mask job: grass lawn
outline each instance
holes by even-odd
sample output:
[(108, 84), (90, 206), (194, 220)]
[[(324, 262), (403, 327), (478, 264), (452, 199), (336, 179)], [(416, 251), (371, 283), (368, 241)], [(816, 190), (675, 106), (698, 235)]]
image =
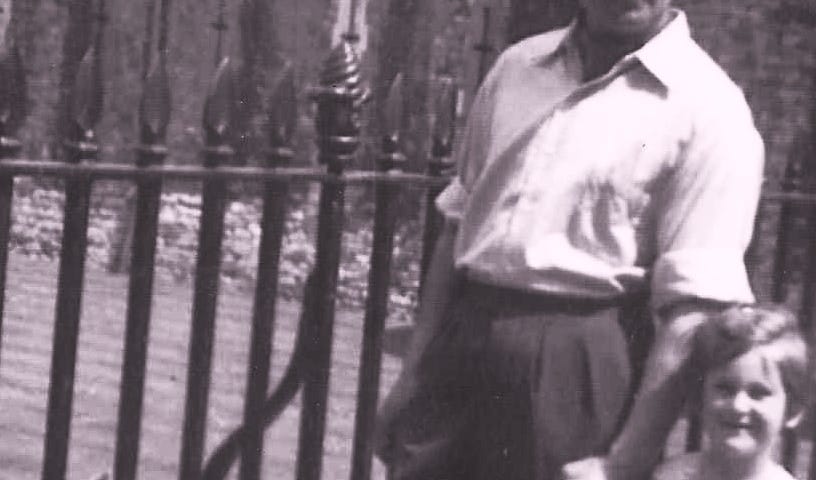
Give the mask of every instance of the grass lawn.
[[(38, 479), (40, 475), (47, 400), (57, 272), (57, 262), (31, 259), (11, 254), (0, 355), (0, 480)], [(127, 277), (88, 267), (86, 278), (75, 387), (68, 479), (86, 480), (112, 468), (123, 343)], [(139, 479), (176, 479), (180, 447), (185, 387), (187, 350), (190, 326), (192, 287), (161, 276), (156, 281), (149, 349), (139, 469)], [(207, 452), (211, 451), (241, 418), (248, 351), (252, 303), (251, 293), (223, 284), (219, 304), (208, 417)], [(328, 480), (349, 478), (354, 409), (361, 338), (362, 312), (341, 311), (337, 313), (323, 475)], [(266, 433), (264, 478), (294, 478), (299, 411), (297, 399)], [(273, 362), (273, 385), (285, 366), (292, 349), (300, 305), (282, 302), (278, 307)], [(399, 359), (387, 353), (384, 357), (382, 392), (388, 388), (398, 371)], [(403, 324), (386, 337), (385, 351), (397, 351), (407, 332)], [(684, 428), (680, 425), (669, 440), (668, 453), (682, 451)], [(810, 448), (806, 444), (800, 453), (797, 472), (805, 479)], [(375, 461), (374, 480), (383, 479), (382, 467)]]
[[(57, 269), (57, 263), (12, 255), (9, 264), (8, 288), (0, 354), (0, 479), (35, 479), (40, 477), (47, 402)], [(68, 474), (66, 478), (84, 480), (112, 468), (124, 333), (127, 279), (89, 266), (86, 277), (77, 366)], [(142, 440), (140, 450), (139, 479), (176, 479), (181, 438), (192, 293), (191, 285), (157, 278), (149, 345)], [(211, 392), (208, 417), (207, 452), (211, 451), (241, 418), (246, 375), (252, 303), (251, 294), (226, 285), (222, 289), (218, 311)], [(337, 312), (324, 465), (324, 479), (348, 479), (362, 323), (362, 312)], [(267, 432), (264, 469), (265, 478), (293, 478), (299, 417), (297, 400)], [(273, 383), (287, 363), (293, 346), (299, 304), (279, 304), (273, 362)], [(383, 390), (391, 383), (398, 368), (397, 357), (385, 355)], [(381, 469), (375, 464), (376, 478), (382, 478)]]

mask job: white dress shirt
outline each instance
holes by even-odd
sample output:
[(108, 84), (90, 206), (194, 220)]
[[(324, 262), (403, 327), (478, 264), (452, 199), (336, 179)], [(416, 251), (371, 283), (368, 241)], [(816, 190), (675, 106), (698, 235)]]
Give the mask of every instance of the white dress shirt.
[(471, 108), (468, 123), (457, 152), (458, 174), (436, 202), (444, 216), (460, 223), (454, 253), (455, 265), (477, 280), (498, 285), (569, 296), (608, 298), (642, 289), (650, 278), (653, 307), (658, 308), (687, 297), (744, 302), (753, 300), (742, 258), (751, 236), (762, 177), (764, 148), (742, 93), (715, 62), (691, 39), (685, 15), (676, 10), (674, 20), (640, 49), (620, 60), (607, 74), (585, 83), (573, 26), (528, 38), (503, 52), (481, 86)]

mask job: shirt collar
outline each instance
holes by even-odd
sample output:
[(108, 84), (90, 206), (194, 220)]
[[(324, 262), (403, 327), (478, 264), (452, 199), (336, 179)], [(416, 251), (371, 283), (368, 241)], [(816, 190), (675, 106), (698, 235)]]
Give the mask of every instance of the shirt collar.
[(656, 35), (642, 47), (631, 54), (654, 76), (666, 87), (670, 88), (673, 82), (687, 76), (686, 65), (682, 58), (693, 44), (686, 15), (681, 10), (674, 10), (674, 18)]
[[(678, 9), (673, 9), (673, 19), (657, 34), (638, 50), (629, 54), (619, 61), (617, 65), (630, 62), (634, 59), (638, 60), (651, 74), (667, 88), (677, 79), (684, 75), (684, 63), (677, 56), (686, 51), (693, 42), (685, 13)], [(547, 52), (534, 52), (529, 59), (536, 64), (543, 65), (565, 53), (572, 48), (577, 48), (576, 41), (577, 20), (573, 20), (567, 27), (561, 29), (554, 48), (550, 47)]]
[(537, 49), (534, 51), (530, 52), (529, 59), (533, 64), (543, 65), (563, 54), (572, 47), (575, 43), (574, 39), (578, 21), (574, 18), (566, 27), (562, 27), (554, 32), (557, 36), (554, 43), (549, 43), (545, 44), (543, 49)]

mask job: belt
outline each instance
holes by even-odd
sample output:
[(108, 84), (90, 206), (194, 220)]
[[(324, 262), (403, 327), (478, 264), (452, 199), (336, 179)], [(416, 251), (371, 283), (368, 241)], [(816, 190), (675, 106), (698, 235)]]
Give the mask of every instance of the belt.
[(612, 297), (589, 297), (573, 296), (494, 285), (472, 280), (462, 275), (459, 280), (459, 298), (481, 305), (491, 305), (502, 309), (519, 310), (529, 310), (555, 312), (589, 313), (605, 309), (630, 307), (644, 303), (647, 299), (647, 293), (641, 292), (624, 294)]

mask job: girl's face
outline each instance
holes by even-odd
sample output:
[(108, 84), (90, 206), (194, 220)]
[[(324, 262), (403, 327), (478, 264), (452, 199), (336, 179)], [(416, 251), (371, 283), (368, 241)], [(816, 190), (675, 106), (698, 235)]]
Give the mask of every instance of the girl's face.
[(749, 351), (726, 364), (710, 370), (704, 383), (703, 402), (703, 424), (713, 452), (731, 459), (755, 459), (762, 456), (770, 455), (771, 447), (785, 423), (786, 407), (786, 395), (779, 369), (775, 362), (768, 358), (767, 353), (760, 347)]

